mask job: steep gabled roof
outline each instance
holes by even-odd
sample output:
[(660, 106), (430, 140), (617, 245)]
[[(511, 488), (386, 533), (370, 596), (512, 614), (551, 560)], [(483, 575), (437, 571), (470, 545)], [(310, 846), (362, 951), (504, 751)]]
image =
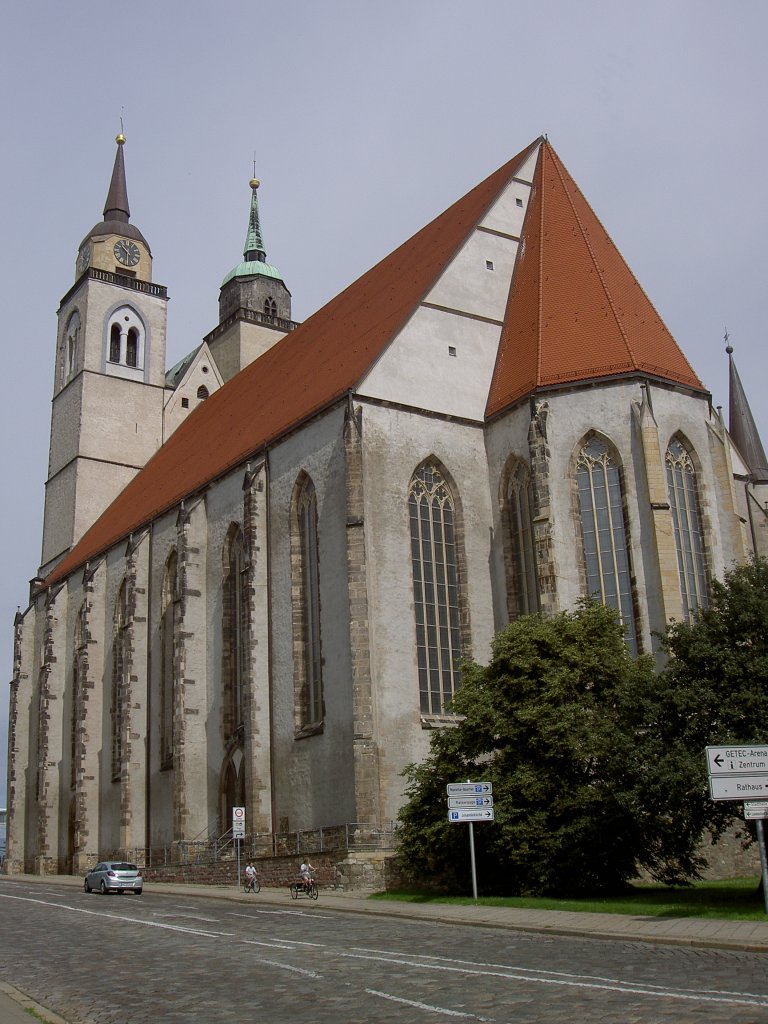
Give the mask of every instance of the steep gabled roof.
[(512, 282), (486, 414), (495, 415), (539, 388), (637, 372), (704, 391), (703, 386), (577, 186), (551, 147), (546, 141), (540, 148), (534, 180)]
[(45, 580), (50, 586), (215, 479), (239, 465), (296, 426), (334, 403), (353, 389), (400, 330), (473, 229), (539, 143), (539, 139), (499, 169), (228, 382), (188, 417)]

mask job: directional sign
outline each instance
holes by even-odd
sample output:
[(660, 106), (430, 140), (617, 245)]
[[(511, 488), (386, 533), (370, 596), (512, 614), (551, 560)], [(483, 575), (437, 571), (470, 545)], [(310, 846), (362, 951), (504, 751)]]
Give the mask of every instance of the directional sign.
[(468, 783), (447, 784), (447, 792), (449, 796), (490, 795), (493, 790), (492, 784), (488, 782), (466, 782)]
[(753, 802), (744, 802), (744, 814), (745, 820), (759, 820), (768, 819), (768, 801), (757, 801)]
[(494, 821), (494, 812), (493, 808), (476, 808), (472, 809), (448, 809), (448, 820), (451, 822), (463, 822), (490, 821)]
[(768, 775), (734, 775), (732, 776), (710, 776), (709, 781), (711, 798), (716, 801), (742, 800), (768, 800)]
[(739, 746), (708, 746), (706, 750), (709, 774), (713, 776), (768, 774), (768, 744), (746, 744)]
[(462, 796), (458, 797), (448, 797), (448, 808), (460, 808), (493, 807), (494, 800), (492, 796)]

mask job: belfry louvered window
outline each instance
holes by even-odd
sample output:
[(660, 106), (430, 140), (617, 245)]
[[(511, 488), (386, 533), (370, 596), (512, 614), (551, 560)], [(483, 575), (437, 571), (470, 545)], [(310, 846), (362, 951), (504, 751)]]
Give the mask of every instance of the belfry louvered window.
[(684, 618), (690, 622), (696, 617), (697, 612), (707, 606), (708, 598), (705, 552), (695, 469), (690, 453), (680, 439), (674, 438), (669, 444), (666, 454), (666, 464), (669, 498), (672, 516), (679, 571), (683, 613)]
[(619, 470), (614, 457), (604, 442), (593, 437), (580, 451), (577, 460), (577, 481), (588, 594), (619, 612), (626, 632), (627, 643), (633, 653), (637, 653), (637, 639), (627, 534), (625, 529), (623, 500)]
[(412, 479), (409, 491), (410, 532), (420, 699), (420, 706), (422, 714), (442, 714), (460, 684), (461, 645), (454, 498), (438, 467), (428, 462), (420, 468)]

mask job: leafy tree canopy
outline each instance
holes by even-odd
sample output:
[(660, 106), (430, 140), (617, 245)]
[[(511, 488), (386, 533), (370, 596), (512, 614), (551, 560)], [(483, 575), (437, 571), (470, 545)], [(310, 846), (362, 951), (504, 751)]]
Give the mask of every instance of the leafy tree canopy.
[(631, 657), (616, 612), (592, 601), (556, 617), (529, 616), (517, 620), (495, 638), (489, 665), (468, 664), (451, 709), (461, 718), (456, 726), (434, 732), (427, 760), (407, 768), (406, 804), (401, 813), (401, 855), (405, 867), (413, 876), (467, 886), (469, 877), (468, 827), (447, 821), (446, 783), (485, 780), (493, 782), (495, 823), (475, 826), (479, 886), (488, 891), (524, 894), (606, 892), (619, 890), (644, 869), (659, 881), (679, 885), (698, 875), (705, 862), (697, 851), (705, 828), (717, 836), (740, 810), (740, 805), (712, 803), (708, 795), (704, 748), (707, 744), (759, 740), (768, 718), (768, 564), (758, 561), (734, 570), (714, 586), (712, 605), (694, 625), (674, 625), (665, 642), (671, 663), (663, 673), (655, 673), (650, 657)]

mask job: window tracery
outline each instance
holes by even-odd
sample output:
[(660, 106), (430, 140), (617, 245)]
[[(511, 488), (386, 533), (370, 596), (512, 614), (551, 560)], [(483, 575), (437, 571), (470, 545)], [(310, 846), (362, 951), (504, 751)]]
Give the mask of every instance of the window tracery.
[(315, 730), (322, 726), (324, 718), (324, 707), (320, 599), (320, 578), (317, 503), (317, 496), (313, 481), (307, 474), (302, 474), (294, 491), (292, 515), (292, 582), (295, 658), (295, 713), (297, 730)]
[(634, 654), (638, 649), (628, 539), (624, 518), (624, 501), (619, 470), (616, 458), (605, 442), (597, 437), (593, 437), (581, 448), (576, 461), (576, 473), (586, 575), (587, 594), (618, 611), (626, 631), (627, 643)]
[(687, 622), (691, 622), (700, 610), (708, 606), (708, 593), (705, 548), (695, 467), (691, 454), (680, 438), (676, 437), (670, 441), (665, 458), (670, 506), (672, 517), (679, 572), (683, 614)]
[(448, 703), (460, 685), (460, 663), (462, 655), (459, 598), (459, 573), (455, 527), (455, 499), (439, 467), (434, 462), (427, 462), (420, 467), (411, 479), (408, 497), (417, 653), (421, 713), (429, 715), (444, 715)]

